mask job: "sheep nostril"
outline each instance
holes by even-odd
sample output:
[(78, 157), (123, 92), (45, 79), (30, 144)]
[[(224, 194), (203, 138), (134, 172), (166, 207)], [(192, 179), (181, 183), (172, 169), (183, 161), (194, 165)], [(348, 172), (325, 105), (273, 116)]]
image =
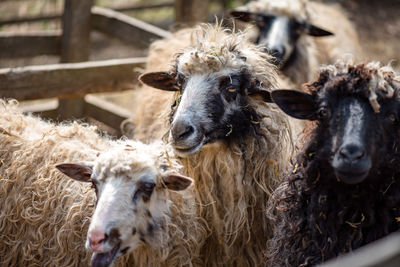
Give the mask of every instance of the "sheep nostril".
[(190, 125), (188, 125), (184, 123), (176, 123), (171, 130), (172, 135), (175, 140), (183, 140), (190, 136), (194, 131), (194, 128)]
[(342, 147), (339, 152), (341, 157), (348, 160), (353, 161), (359, 160), (363, 158), (365, 155), (365, 151), (362, 146), (353, 144), (349, 144)]

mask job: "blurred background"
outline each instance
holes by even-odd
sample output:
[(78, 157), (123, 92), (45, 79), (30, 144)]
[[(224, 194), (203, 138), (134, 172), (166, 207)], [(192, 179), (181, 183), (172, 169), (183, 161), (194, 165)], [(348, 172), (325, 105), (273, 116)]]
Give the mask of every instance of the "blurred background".
[[(350, 18), (356, 25), (362, 45), (368, 60), (378, 60), (385, 63), (393, 59), (396, 67), (400, 58), (399, 48), (400, 44), (400, 0), (327, 0), (324, 2), (336, 2), (341, 4), (348, 12)], [(61, 15), (64, 5), (64, 0), (0, 0), (0, 33), (23, 33), (41, 31), (61, 30)], [(156, 0), (95, 0), (94, 5), (114, 9), (167, 30), (173, 29), (177, 19), (181, 19), (175, 11), (180, 5), (184, 5), (186, 1)], [(93, 30), (91, 38), (92, 42), (90, 60), (95, 60), (141, 56), (146, 56), (146, 49), (137, 49), (115, 38), (107, 37)], [(215, 16), (221, 17), (225, 15), (226, 11), (246, 3), (246, 0), (203, 0), (201, 4), (204, 10), (197, 10), (195, 20), (202, 20), (206, 19), (211, 22), (215, 21)], [(11, 59), (0, 58), (0, 67), (11, 67), (38, 64), (58, 63), (58, 56), (39, 56), (37, 57), (19, 58), (15, 57)], [(206, 17), (200, 13), (207, 13)], [(7, 50), (2, 52), (7, 55)]]
[[(246, 0), (62, 0), (0, 0), (0, 96), (14, 97), (21, 101), (21, 106), (27, 111), (37, 112), (47, 118), (58, 119), (84, 118), (92, 122), (98, 123), (111, 134), (118, 136), (120, 122), (132, 115), (135, 101), (140, 101), (133, 90), (111, 93), (125, 89), (120, 81), (122, 73), (130, 73), (133, 68), (139, 73), (143, 67), (150, 42), (183, 25), (190, 25), (202, 21), (215, 22), (216, 17), (221, 18), (226, 17), (228, 11), (249, 2)], [(342, 5), (355, 25), (364, 51), (363, 60), (375, 60), (386, 64), (391, 61), (393, 66), (399, 70), (400, 53), (398, 48), (400, 43), (400, 0), (321, 0)], [(83, 66), (81, 71), (71, 75), (70, 69), (61, 75), (62, 67), (55, 65), (44, 75), (47, 70), (27, 67), (35, 65), (39, 66), (82, 61), (101, 61), (100, 66), (93, 72), (93, 66)], [(144, 26), (150, 29), (151, 34), (141, 31), (134, 34), (136, 26), (126, 29), (116, 21), (127, 21), (131, 25), (138, 25), (143, 21), (165, 30), (164, 32)], [(99, 7), (97, 18), (88, 23), (79, 23), (85, 16), (79, 13), (86, 8), (90, 12), (91, 5)], [(95, 80), (102, 76), (111, 79), (107, 85), (87, 85), (83, 82)], [(140, 58), (117, 63), (121, 68), (110, 69), (110, 59), (131, 59)], [(81, 27), (87, 27), (88, 38), (82, 38), (78, 35), (86, 31)], [(105, 64), (108, 69), (103, 76), (100, 69)], [(41, 92), (37, 94), (28, 90), (29, 86)], [(138, 85), (136, 81), (129, 85), (132, 89)], [(91, 96), (86, 94), (94, 92), (101, 92)], [(19, 92), (12, 95), (11, 90)], [(96, 71), (98, 76), (93, 76)]]

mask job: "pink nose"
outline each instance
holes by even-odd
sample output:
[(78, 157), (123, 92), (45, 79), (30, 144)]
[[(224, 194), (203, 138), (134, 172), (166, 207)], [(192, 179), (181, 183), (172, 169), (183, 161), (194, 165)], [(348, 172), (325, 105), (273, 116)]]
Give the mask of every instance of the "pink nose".
[(105, 240), (105, 235), (102, 231), (98, 231), (94, 230), (88, 233), (88, 237), (90, 245), (90, 247), (92, 250), (93, 251), (101, 251)]

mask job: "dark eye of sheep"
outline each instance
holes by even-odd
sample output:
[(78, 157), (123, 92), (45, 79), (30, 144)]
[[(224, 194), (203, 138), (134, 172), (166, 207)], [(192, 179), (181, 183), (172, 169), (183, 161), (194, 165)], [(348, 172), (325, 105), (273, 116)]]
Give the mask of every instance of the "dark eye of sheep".
[(318, 111), (318, 115), (320, 119), (324, 119), (329, 118), (330, 114), (330, 112), (327, 107), (323, 106), (325, 107), (321, 107)]
[(295, 40), (297, 40), (303, 32), (304, 30), (304, 24), (297, 21), (293, 19), (290, 23), (291, 34), (291, 38)]
[(240, 88), (240, 80), (238, 75), (234, 75), (226, 77), (225, 77), (220, 80), (220, 82), (219, 86), (221, 91), (226, 91), (230, 93), (237, 93)]
[(270, 26), (273, 21), (276, 17), (271, 15), (258, 15), (256, 19), (256, 25), (261, 28), (265, 28)]
[(151, 182), (138, 182), (137, 185), (137, 189), (133, 197), (133, 201), (136, 201), (141, 194), (143, 199), (146, 203), (149, 200), (151, 195), (154, 190), (155, 186), (155, 183)]
[(147, 182), (143, 184), (142, 187), (143, 192), (151, 194), (152, 193), (155, 186), (155, 184), (150, 182)]

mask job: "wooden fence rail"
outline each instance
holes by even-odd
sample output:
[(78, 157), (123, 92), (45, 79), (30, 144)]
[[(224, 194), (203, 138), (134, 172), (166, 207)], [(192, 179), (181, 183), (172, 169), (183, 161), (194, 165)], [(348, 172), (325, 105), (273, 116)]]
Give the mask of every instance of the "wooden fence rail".
[(134, 70), (137, 68), (143, 68), (147, 58), (130, 58), (128, 59), (120, 59), (78, 63), (71, 63), (23, 67), (17, 68), (8, 68), (0, 69), (0, 97), (13, 98), (20, 100), (27, 100), (45, 98), (57, 97), (61, 98), (83, 96), (88, 93), (103, 92), (112, 92), (133, 89), (138, 82), (137, 78), (139, 73)]
[[(55, 13), (51, 14), (47, 14), (38, 16), (29, 16), (14, 18), (0, 19), (0, 26), (15, 24), (41, 21), (48, 20), (46, 21), (53, 20), (60, 20), (63, 14), (60, 13)], [(148, 3), (144, 4), (142, 3), (123, 6), (117, 7), (109, 7), (110, 9), (121, 12), (137, 11), (141, 10), (150, 9), (170, 7), (174, 6), (174, 1), (164, 1), (166, 2), (154, 3)]]
[[(171, 33), (157, 27), (115, 11), (110, 9), (97, 7), (93, 7), (91, 13), (91, 25), (92, 29), (117, 38), (139, 49), (146, 49), (151, 42), (157, 39), (168, 37)], [(40, 31), (42, 32), (24, 33), (0, 33), (0, 58), (8, 58), (29, 57), (41, 55), (61, 55), (61, 31)]]
[(0, 33), (0, 58), (7, 58), (30, 57), (40, 55), (60, 55), (61, 47), (61, 31), (49, 31), (43, 32), (36, 32), (20, 34), (8, 33)]
[(136, 47), (144, 49), (148, 48), (149, 44), (156, 39), (168, 37), (171, 33), (157, 27), (123, 14), (110, 9), (94, 7), (92, 9), (92, 19), (91, 17), (92, 28), (99, 31), (117, 38), (133, 45)]

